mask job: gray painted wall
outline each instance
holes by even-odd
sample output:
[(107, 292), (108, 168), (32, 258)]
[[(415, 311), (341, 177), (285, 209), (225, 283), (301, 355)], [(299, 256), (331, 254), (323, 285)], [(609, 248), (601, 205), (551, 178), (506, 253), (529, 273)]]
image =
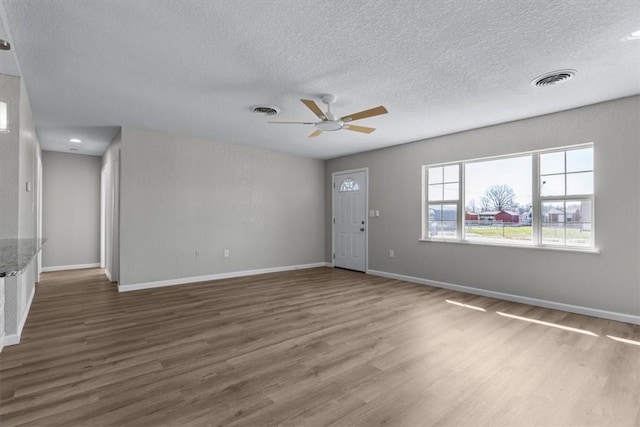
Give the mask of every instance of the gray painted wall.
[[(640, 97), (632, 97), (550, 115), (498, 125), (328, 161), (326, 169), (326, 221), (325, 260), (331, 260), (331, 174), (336, 171), (365, 167), (369, 168), (369, 207), (380, 210), (380, 218), (369, 218), (369, 269), (557, 302), (640, 316), (640, 229), (638, 219), (640, 204)], [(471, 159), (577, 144), (595, 142), (595, 239), (599, 254), (433, 242), (421, 242), (421, 198), (422, 194), (421, 167), (426, 164)], [(388, 249), (395, 249), (395, 258), (389, 258)]]
[(0, 74), (0, 98), (7, 103), (9, 133), (0, 133), (0, 201), (0, 238), (16, 238), (19, 226), (19, 163), (20, 95), (20, 78), (18, 77)]
[(100, 178), (102, 162), (100, 157), (44, 151), (42, 155), (43, 169), (43, 236), (48, 239), (43, 249), (43, 267), (58, 267), (100, 263)]
[[(20, 79), (20, 127), (19, 170), (19, 219), (18, 238), (36, 238), (36, 228), (37, 212), (36, 208), (37, 164), (39, 154), (39, 145), (29, 99), (24, 85), (24, 81)], [(27, 191), (27, 182), (29, 182), (31, 187), (30, 191)]]
[[(122, 128), (120, 215), (120, 284), (132, 284), (229, 272), (321, 262), (324, 258), (324, 162), (252, 148), (129, 128)], [(224, 248), (230, 249), (230, 258), (223, 258)], [(195, 251), (201, 255), (196, 260)]]

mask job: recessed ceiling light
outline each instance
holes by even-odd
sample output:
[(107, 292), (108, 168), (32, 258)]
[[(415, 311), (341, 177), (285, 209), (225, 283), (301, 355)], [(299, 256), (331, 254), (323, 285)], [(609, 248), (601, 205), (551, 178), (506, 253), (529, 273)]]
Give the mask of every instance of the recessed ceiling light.
[(73, 138), (69, 140), (70, 142), (75, 143), (79, 143), (83, 142), (81, 140), (76, 138)]
[(11, 46), (9, 42), (0, 39), (0, 50), (10, 50), (11, 48)]
[(625, 37), (625, 40), (629, 41), (632, 40), (636, 40), (640, 39), (640, 30), (636, 30), (638, 31), (635, 31)]
[(7, 103), (3, 101), (0, 101), (0, 133), (4, 133), (8, 132), (8, 126)]

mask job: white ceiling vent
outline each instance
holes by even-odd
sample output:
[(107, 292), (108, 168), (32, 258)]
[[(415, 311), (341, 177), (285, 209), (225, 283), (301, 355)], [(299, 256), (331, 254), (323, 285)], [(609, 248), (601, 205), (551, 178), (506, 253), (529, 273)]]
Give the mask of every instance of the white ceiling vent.
[(530, 83), (537, 87), (545, 87), (565, 82), (575, 76), (576, 70), (566, 69), (564, 70), (560, 70), (547, 73), (536, 78)]
[(280, 108), (273, 106), (254, 106), (250, 108), (253, 112), (258, 114), (271, 116), (276, 115), (280, 112)]

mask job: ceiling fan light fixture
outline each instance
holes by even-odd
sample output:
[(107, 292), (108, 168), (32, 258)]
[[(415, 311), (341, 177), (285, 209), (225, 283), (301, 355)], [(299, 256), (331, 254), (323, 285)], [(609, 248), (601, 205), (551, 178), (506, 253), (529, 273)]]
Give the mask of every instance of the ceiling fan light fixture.
[(339, 130), (343, 128), (343, 122), (339, 120), (328, 120), (326, 121), (322, 121), (315, 124), (316, 128), (323, 131), (335, 131)]

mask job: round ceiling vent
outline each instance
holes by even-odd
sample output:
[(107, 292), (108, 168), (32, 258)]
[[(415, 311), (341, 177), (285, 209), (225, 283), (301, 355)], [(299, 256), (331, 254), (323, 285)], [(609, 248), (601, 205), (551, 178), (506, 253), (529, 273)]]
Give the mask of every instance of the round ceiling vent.
[(566, 69), (564, 70), (560, 70), (547, 73), (534, 79), (531, 84), (537, 87), (545, 87), (565, 82), (575, 76), (576, 70)]
[(255, 106), (251, 107), (252, 112), (263, 115), (269, 115), (267, 116), (277, 115), (280, 111), (280, 109), (274, 106)]

